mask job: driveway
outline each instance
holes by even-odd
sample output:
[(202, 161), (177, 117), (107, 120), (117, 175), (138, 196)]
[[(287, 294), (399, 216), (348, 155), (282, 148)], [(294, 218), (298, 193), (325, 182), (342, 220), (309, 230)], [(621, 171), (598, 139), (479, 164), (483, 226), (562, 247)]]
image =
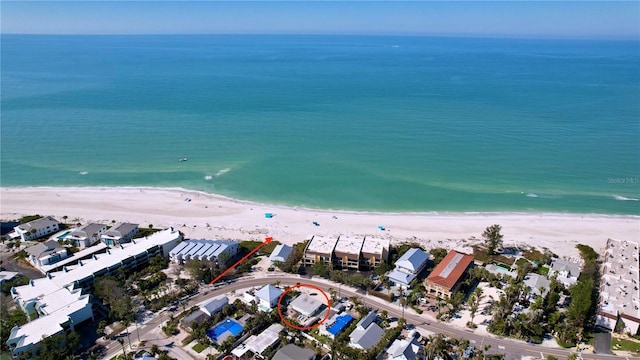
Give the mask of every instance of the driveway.
[(41, 272), (29, 265), (24, 265), (16, 261), (12, 256), (15, 252), (10, 251), (6, 249), (3, 244), (0, 254), (0, 258), (1, 262), (0, 266), (6, 269), (6, 271), (18, 272), (30, 279), (44, 278), (44, 276)]

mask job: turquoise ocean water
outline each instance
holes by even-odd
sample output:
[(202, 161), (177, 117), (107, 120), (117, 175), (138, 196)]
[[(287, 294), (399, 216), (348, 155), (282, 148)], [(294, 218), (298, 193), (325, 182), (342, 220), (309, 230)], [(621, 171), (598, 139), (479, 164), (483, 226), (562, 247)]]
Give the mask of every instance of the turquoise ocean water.
[(322, 208), (381, 211), (514, 211), (640, 214), (640, 48), (638, 42), (614, 41), (484, 39), (358, 36), (39, 36), (3, 35), (1, 41), (1, 186), (144, 186), (183, 187), (254, 201)]

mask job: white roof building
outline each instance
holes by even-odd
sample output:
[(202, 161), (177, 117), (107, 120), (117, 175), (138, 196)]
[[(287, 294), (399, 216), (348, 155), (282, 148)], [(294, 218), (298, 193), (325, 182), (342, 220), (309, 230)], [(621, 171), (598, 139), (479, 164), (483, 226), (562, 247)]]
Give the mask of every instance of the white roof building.
[(356, 238), (344, 236), (340, 236), (337, 241), (334, 250), (335, 260), (333, 264), (339, 268), (359, 270), (360, 260), (361, 251), (364, 241), (364, 237), (360, 238)]
[(315, 315), (320, 311), (324, 304), (323, 302), (316, 299), (310, 296), (305, 294), (301, 294), (293, 300), (290, 304), (292, 309), (303, 315), (307, 317), (311, 317)]
[(224, 255), (230, 258), (234, 257), (237, 254), (239, 246), (238, 242), (223, 240), (188, 240), (181, 243), (172, 250), (169, 255), (170, 260), (177, 263), (182, 263), (191, 260), (205, 260), (210, 261), (215, 260)]
[(283, 292), (282, 290), (270, 284), (268, 284), (255, 292), (255, 296), (258, 300), (257, 304), (260, 309), (264, 311), (269, 311), (277, 305), (279, 299)]
[(252, 352), (256, 355), (262, 355), (263, 352), (279, 341), (279, 334), (284, 328), (281, 324), (275, 323), (270, 326), (258, 335), (252, 335), (245, 341), (243, 346), (238, 347), (232, 351), (232, 354), (240, 358), (248, 351)]
[(624, 332), (636, 335), (640, 332), (640, 286), (639, 281), (640, 259), (639, 254), (640, 244), (637, 242), (624, 240), (608, 239), (606, 248), (601, 280), (599, 305), (595, 324), (614, 330), (619, 318), (624, 322)]
[(18, 276), (19, 274), (18, 272), (4, 271), (0, 271), (0, 284), (2, 284), (7, 281), (9, 281)]
[(89, 259), (81, 260), (75, 265), (64, 266), (62, 271), (48, 273), (47, 277), (31, 280), (29, 284), (12, 288), (11, 293), (14, 300), (27, 313), (38, 313), (41, 317), (24, 325), (12, 329), (11, 334), (7, 342), (14, 356), (31, 349), (43, 338), (56, 334), (63, 330), (72, 329), (75, 324), (93, 318), (90, 295), (82, 295), (82, 289), (91, 285), (95, 279), (101, 276), (115, 273), (121, 266), (134, 267), (147, 262), (152, 257), (158, 255), (167, 257), (169, 252), (181, 237), (179, 231), (169, 228), (133, 243), (119, 246), (113, 249), (105, 249), (107, 253), (95, 254)]
[(369, 236), (366, 236), (361, 250), (362, 254), (362, 259), (363, 265), (369, 268), (374, 268), (384, 261), (388, 261), (390, 244), (390, 239), (385, 239), (377, 238)]
[(339, 238), (329, 237), (313, 236), (307, 245), (304, 256), (304, 260), (305, 264), (311, 265), (319, 262), (325, 264), (331, 264), (333, 256), (334, 249)]
[(408, 336), (408, 339), (404, 339), (402, 340), (396, 339), (386, 351), (388, 355), (387, 359), (392, 360), (412, 360), (421, 359), (420, 352), (424, 347), (418, 343), (417, 339), (413, 336)]

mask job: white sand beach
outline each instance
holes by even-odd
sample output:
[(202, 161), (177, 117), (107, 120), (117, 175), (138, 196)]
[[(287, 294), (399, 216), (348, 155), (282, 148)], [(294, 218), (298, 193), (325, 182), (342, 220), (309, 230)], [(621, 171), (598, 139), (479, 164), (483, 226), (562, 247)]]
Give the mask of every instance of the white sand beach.
[[(151, 224), (155, 228), (171, 226), (180, 230), (189, 238), (259, 240), (269, 235), (281, 243), (292, 244), (307, 239), (312, 235), (333, 236), (341, 235), (354, 236), (368, 235), (390, 239), (392, 244), (407, 241), (420, 242), (426, 247), (464, 248), (481, 240), (481, 234), (488, 225), (497, 224), (502, 225), (505, 246), (520, 244), (541, 248), (545, 247), (562, 257), (577, 257), (576, 243), (586, 244), (599, 251), (604, 249), (607, 238), (638, 240), (640, 236), (640, 217), (600, 215), (524, 213), (447, 213), (443, 214), (423, 213), (376, 213), (305, 209), (247, 202), (190, 190), (134, 187), (93, 187), (89, 188), (71, 187), (0, 188), (0, 215), (3, 220), (9, 220), (32, 214), (51, 215), (61, 221), (67, 215), (67, 222), (95, 222), (110, 223), (114, 220), (139, 223), (143, 228)], [(274, 213), (273, 218), (266, 218), (264, 213)], [(377, 227), (384, 226), (384, 231)]]

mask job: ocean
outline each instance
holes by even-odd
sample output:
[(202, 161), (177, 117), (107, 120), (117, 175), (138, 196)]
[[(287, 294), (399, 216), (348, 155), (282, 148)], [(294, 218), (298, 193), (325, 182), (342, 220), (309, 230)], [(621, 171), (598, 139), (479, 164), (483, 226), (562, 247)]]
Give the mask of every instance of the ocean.
[(640, 47), (637, 41), (504, 39), (370, 36), (219, 35), (100, 36), (1, 35), (1, 128), (0, 181), (2, 186), (137, 186), (182, 187), (252, 201), (326, 209), (407, 212), (526, 212), (640, 214)]

